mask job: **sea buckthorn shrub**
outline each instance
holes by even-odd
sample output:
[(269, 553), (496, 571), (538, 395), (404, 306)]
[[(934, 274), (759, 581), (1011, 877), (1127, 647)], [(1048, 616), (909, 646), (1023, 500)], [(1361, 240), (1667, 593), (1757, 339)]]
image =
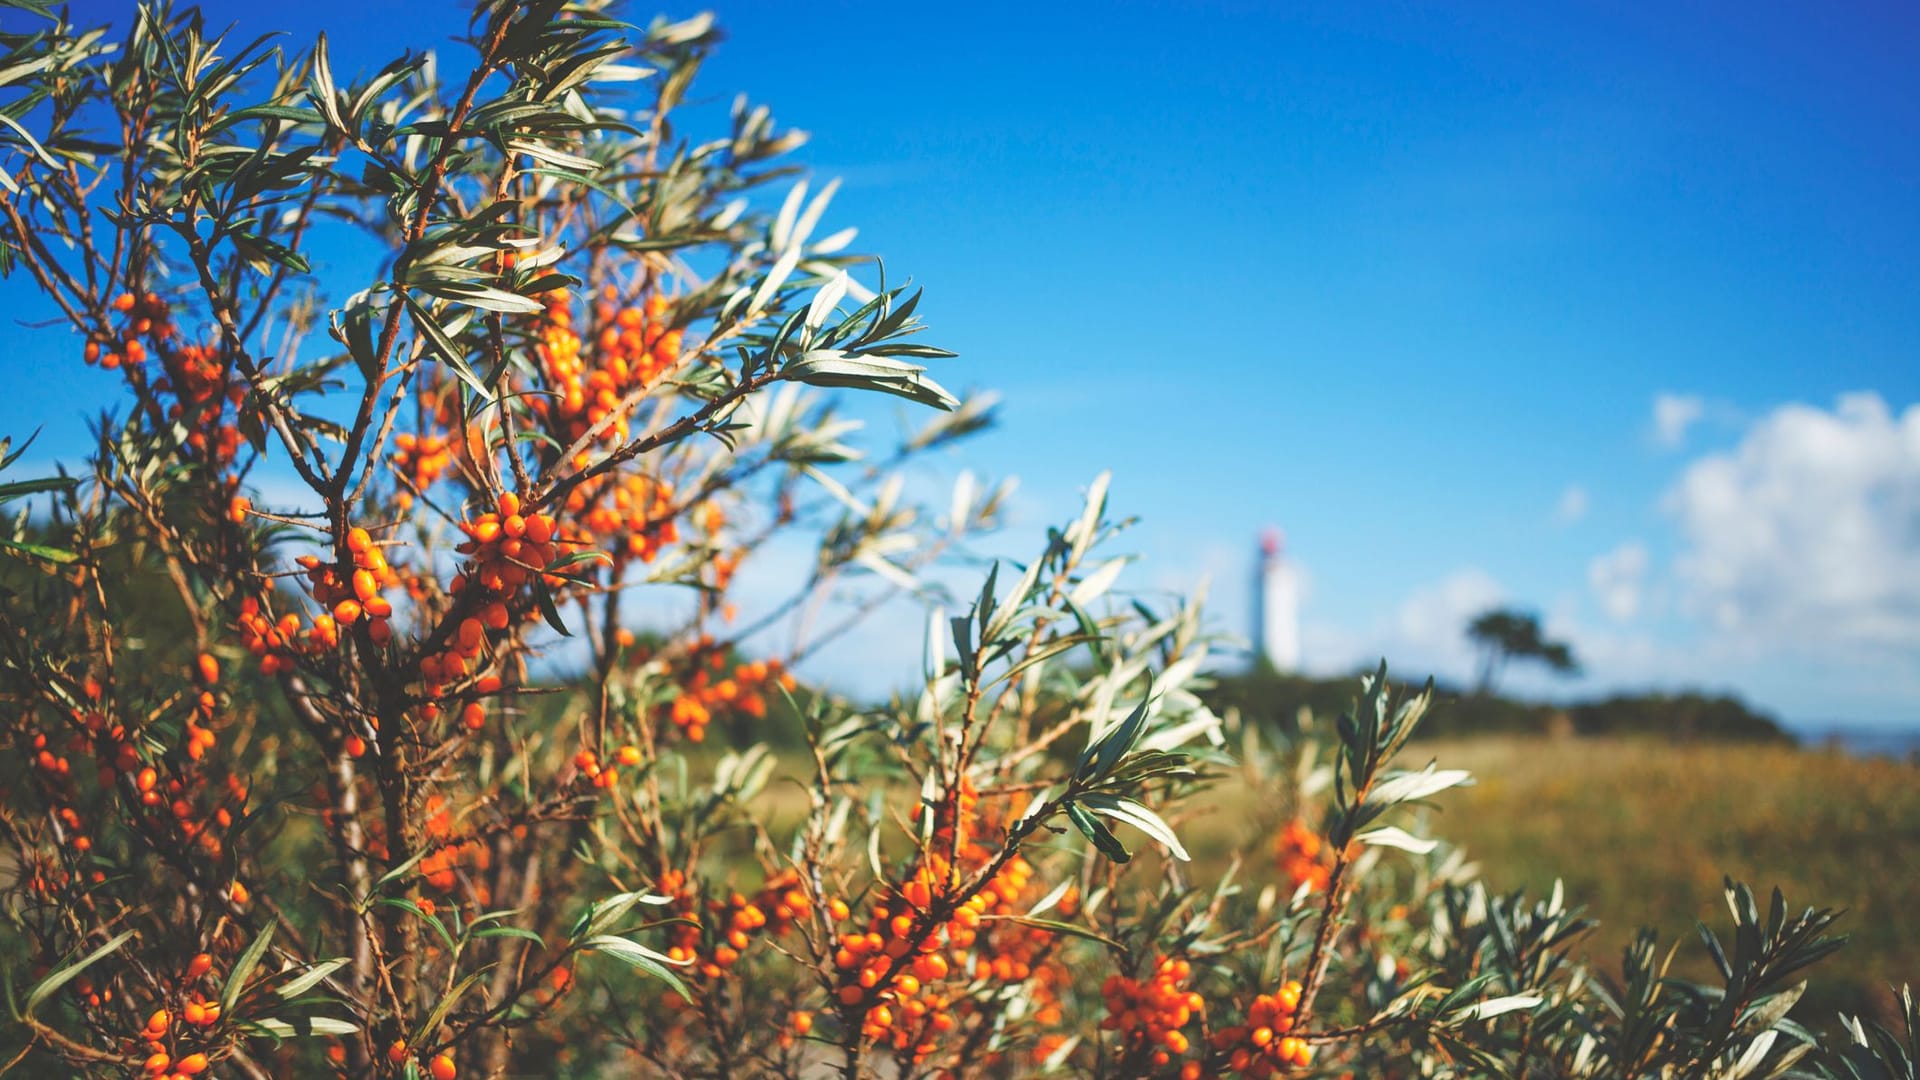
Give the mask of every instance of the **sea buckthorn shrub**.
[[(1804, 968), (1837, 946), (1832, 915), (1728, 885), (1732, 934), (1702, 931), (1721, 983), (1674, 981), (1649, 934), (1613, 970), (1588, 967), (1573, 949), (1588, 923), (1564, 898), (1492, 893), (1424, 827), (1417, 805), (1470, 777), (1395, 760), (1433, 698), (1368, 674), (1348, 715), (1296, 738), (1211, 712), (1200, 697), (1219, 649), (1195, 604), (1126, 597), (1105, 475), (1017, 560), (979, 559), (978, 536), (1000, 525), (1006, 490), (963, 473), (936, 494), (918, 463), (991, 425), (989, 396), (954, 397), (925, 372), (951, 355), (919, 340), (918, 302), (827, 223), (831, 196), (782, 162), (804, 139), (743, 99), (706, 131), (680, 107), (719, 35), (709, 17), (629, 26), (594, 0), (478, 4), (457, 51), (407, 53), (368, 77), (338, 72), (325, 48), (213, 33), (193, 9), (158, 6), (104, 29), (21, 3), (0, 32), (0, 272), (70, 336), (75, 381), (105, 401), (83, 467), (19, 480), (24, 445), (0, 447), (0, 498), (27, 509), (0, 532), (0, 827), (7, 1009), (0, 1074), (113, 1077), (1356, 1076), (1912, 1076), (1913, 1005), (1890, 1027), (1852, 1021), (1829, 1048), (1792, 1016)], [(905, 601), (927, 615), (922, 670), (886, 702), (853, 703), (803, 684), (795, 667), (885, 605)], [(882, 393), (924, 408), (896, 439), (872, 439), (841, 408)], [(1209, 784), (1240, 769), (1270, 798), (1223, 831)], [(800, 551), (798, 581), (741, 585)], [(368, 242), (383, 253), (370, 277), (338, 268)]]

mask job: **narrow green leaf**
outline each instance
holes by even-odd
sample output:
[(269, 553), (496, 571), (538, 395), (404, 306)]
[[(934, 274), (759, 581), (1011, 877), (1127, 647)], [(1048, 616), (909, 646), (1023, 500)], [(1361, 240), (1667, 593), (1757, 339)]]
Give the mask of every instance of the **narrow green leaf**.
[(428, 340), (445, 364), (471, 389), (485, 401), (491, 402), (493, 396), (486, 385), (468, 364), (463, 351), (438, 323), (422, 304), (409, 293), (403, 292), (403, 296), (415, 325)]
[(351, 962), (346, 958), (336, 958), (316, 964), (293, 980), (275, 990), (276, 994), (283, 999), (293, 999), (317, 985), (333, 972)]
[(1130, 861), (1131, 855), (1110, 830), (1079, 805), (1069, 803), (1066, 810), (1069, 818), (1079, 831), (1089, 839), (1102, 854), (1115, 862), (1125, 863)]
[(277, 924), (269, 922), (266, 926), (241, 955), (229, 972), (222, 988), (220, 1003), (222, 1013), (230, 1014), (252, 974), (268, 950)]
[(34, 986), (27, 996), (23, 1012), (30, 1015), (35, 1007), (90, 966), (118, 949), (133, 936), (133, 931), (124, 931), (76, 963), (51, 973)]

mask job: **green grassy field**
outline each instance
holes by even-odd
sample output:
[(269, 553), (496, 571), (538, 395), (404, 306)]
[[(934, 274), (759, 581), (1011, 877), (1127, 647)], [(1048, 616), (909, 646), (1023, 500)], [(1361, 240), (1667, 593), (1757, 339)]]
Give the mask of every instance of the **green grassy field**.
[[(1659, 928), (1663, 944), (1685, 937), (1675, 968), (1703, 978), (1711, 968), (1693, 928), (1697, 919), (1719, 929), (1729, 923), (1721, 888), (1723, 874), (1750, 883), (1761, 896), (1777, 884), (1792, 906), (1843, 907), (1851, 944), (1810, 974), (1808, 1019), (1834, 1009), (1881, 1011), (1887, 982), (1920, 981), (1920, 771), (1909, 765), (1778, 746), (1707, 742), (1678, 744), (1640, 739), (1480, 737), (1416, 743), (1402, 761), (1414, 767), (1429, 758), (1474, 772), (1478, 785), (1445, 795), (1423, 825), (1427, 833), (1464, 846), (1493, 889), (1524, 887), (1539, 896), (1561, 877), (1569, 897), (1602, 923), (1585, 948), (1603, 970), (1617, 971), (1619, 952), (1639, 925)], [(1229, 806), (1236, 792), (1220, 793)]]

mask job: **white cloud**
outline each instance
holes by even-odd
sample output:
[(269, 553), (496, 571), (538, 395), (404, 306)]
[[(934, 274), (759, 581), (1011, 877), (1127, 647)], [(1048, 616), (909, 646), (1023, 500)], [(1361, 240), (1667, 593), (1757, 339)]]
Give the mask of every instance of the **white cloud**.
[(1626, 621), (1635, 617), (1642, 609), (1650, 560), (1647, 549), (1639, 542), (1628, 542), (1592, 560), (1588, 568), (1588, 580), (1591, 591), (1604, 612), (1617, 621)]
[(1506, 601), (1508, 594), (1504, 587), (1484, 570), (1469, 567), (1456, 570), (1437, 580), (1413, 588), (1399, 605), (1377, 622), (1374, 631), (1346, 642), (1351, 651), (1344, 664), (1334, 665), (1330, 670), (1347, 670), (1374, 663), (1384, 656), (1401, 676), (1412, 678), (1430, 674), (1457, 682), (1470, 678), (1475, 666), (1474, 653), (1465, 636), (1465, 626), (1473, 617)]
[(1677, 448), (1683, 443), (1689, 428), (1704, 417), (1706, 410), (1705, 400), (1696, 395), (1684, 395), (1663, 392), (1655, 395), (1652, 411), (1654, 438), (1659, 445), (1669, 448)]
[(1737, 447), (1692, 462), (1665, 501), (1688, 545), (1674, 565), (1689, 611), (1760, 652), (1776, 650), (1801, 656), (1836, 646), (1891, 650), (1910, 663), (1920, 648), (1920, 405), (1910, 405), (1897, 417), (1877, 393), (1843, 395), (1832, 411), (1799, 404), (1780, 406), (1754, 424)]
[(1562, 524), (1572, 524), (1582, 519), (1589, 510), (1590, 500), (1587, 491), (1581, 485), (1571, 485), (1562, 492), (1556, 508), (1556, 519)]

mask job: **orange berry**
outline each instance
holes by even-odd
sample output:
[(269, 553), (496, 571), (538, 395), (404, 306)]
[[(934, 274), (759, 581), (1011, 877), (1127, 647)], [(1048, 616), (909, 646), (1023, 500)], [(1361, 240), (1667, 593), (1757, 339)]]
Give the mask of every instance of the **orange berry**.
[(447, 1053), (441, 1053), (432, 1059), (429, 1066), (429, 1073), (433, 1080), (455, 1080), (457, 1073), (453, 1060)]
[(175, 1067), (176, 1072), (183, 1075), (192, 1076), (205, 1071), (209, 1064), (207, 1056), (203, 1053), (195, 1053), (180, 1060)]

